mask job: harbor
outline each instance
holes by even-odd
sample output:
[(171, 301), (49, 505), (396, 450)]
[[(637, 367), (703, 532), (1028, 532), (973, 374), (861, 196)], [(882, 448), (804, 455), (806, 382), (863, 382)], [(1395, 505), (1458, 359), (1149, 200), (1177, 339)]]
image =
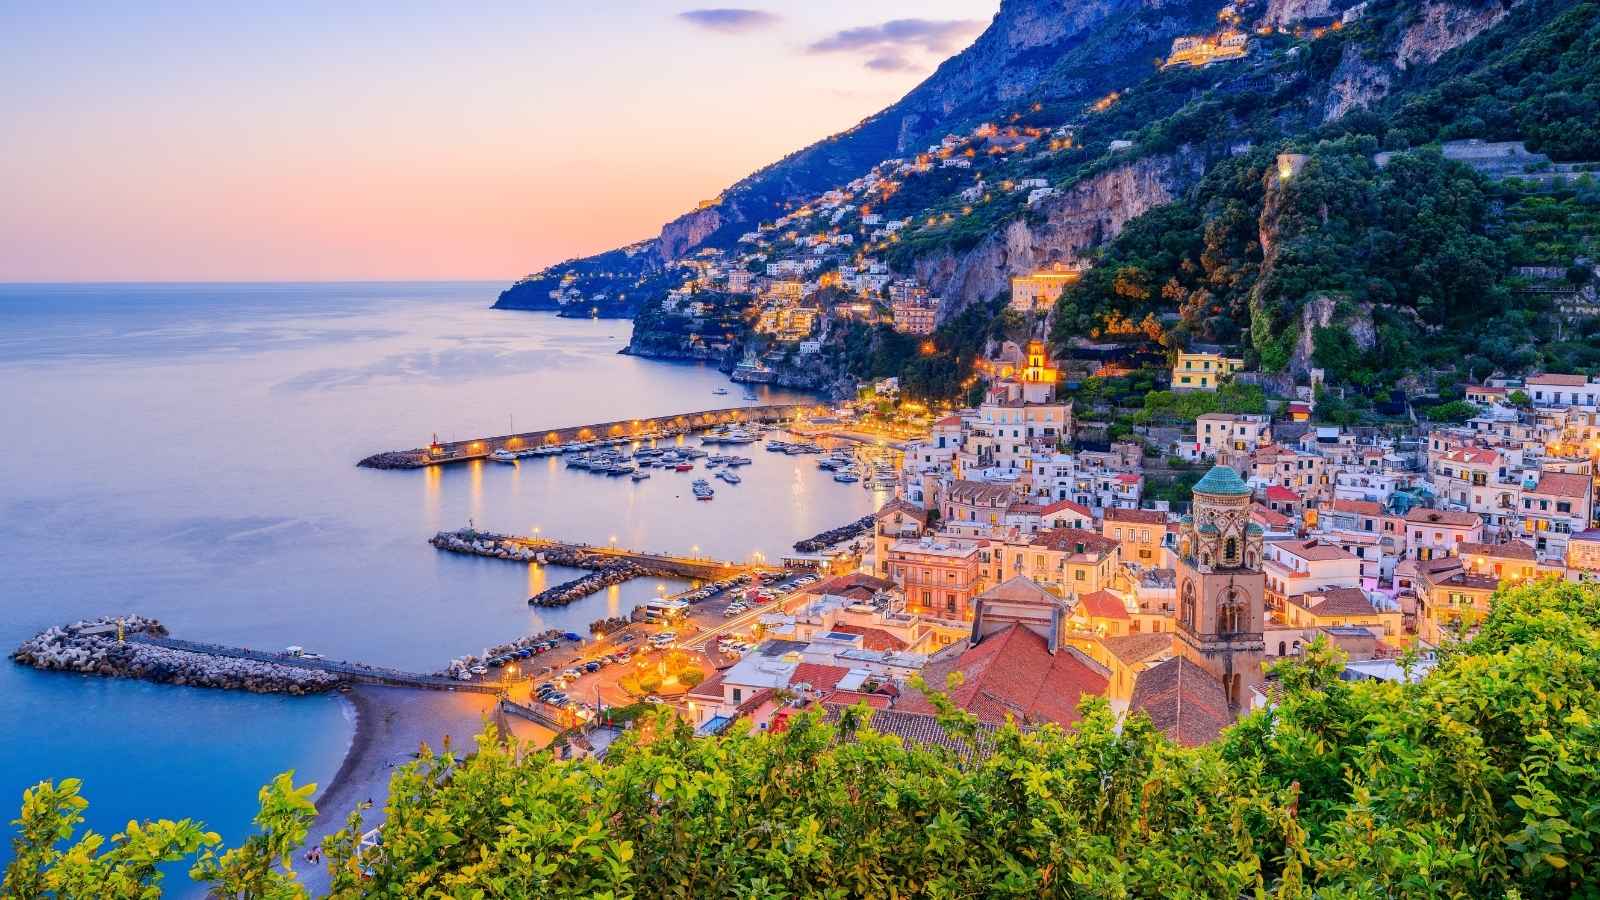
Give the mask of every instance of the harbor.
[(427, 447), (376, 453), (357, 462), (359, 467), (381, 469), (411, 469), (494, 458), (513, 459), (523, 456), (584, 451), (635, 442), (667, 439), (724, 426), (747, 424), (791, 425), (829, 414), (826, 406), (814, 404), (777, 404), (705, 410), (694, 412), (598, 423), (444, 442), (434, 439)]

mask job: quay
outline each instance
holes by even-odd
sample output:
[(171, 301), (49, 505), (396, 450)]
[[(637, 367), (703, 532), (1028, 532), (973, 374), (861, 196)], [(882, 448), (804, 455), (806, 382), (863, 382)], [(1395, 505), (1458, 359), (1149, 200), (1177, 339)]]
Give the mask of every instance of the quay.
[(429, 542), (440, 550), (526, 562), (535, 562), (600, 571), (628, 563), (647, 569), (650, 576), (674, 576), (703, 581), (719, 580), (739, 574), (783, 571), (782, 567), (767, 564), (737, 563), (701, 557), (692, 557), (566, 542), (545, 538), (516, 536), (462, 529), (454, 532), (439, 532)]
[(126, 640), (197, 654), (226, 659), (248, 660), (329, 673), (346, 682), (401, 687), (494, 694), (503, 693), (505, 686), (497, 682), (465, 682), (443, 676), (409, 672), (359, 663), (312, 658), (277, 652), (263, 651), (190, 641), (147, 634), (128, 634)]
[(656, 417), (608, 422), (448, 442), (436, 442), (425, 448), (382, 452), (366, 457), (356, 464), (361, 467), (383, 469), (412, 469), (487, 458), (496, 450), (522, 451), (544, 447), (555, 447), (592, 441), (642, 438), (649, 435), (682, 434), (728, 424), (756, 423), (785, 425), (828, 414), (827, 407), (813, 404), (774, 404), (709, 410)]

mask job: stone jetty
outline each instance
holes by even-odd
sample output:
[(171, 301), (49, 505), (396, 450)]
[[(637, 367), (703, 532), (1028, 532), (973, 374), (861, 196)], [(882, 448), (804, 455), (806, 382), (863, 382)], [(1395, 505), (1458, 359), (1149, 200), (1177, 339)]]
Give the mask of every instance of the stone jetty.
[(803, 553), (812, 553), (833, 545), (858, 537), (871, 531), (876, 518), (872, 515), (867, 515), (849, 524), (823, 532), (813, 537), (796, 542), (793, 546), (795, 551)]
[(545, 607), (565, 606), (612, 586), (640, 577), (670, 577), (680, 574), (673, 568), (653, 565), (621, 558), (614, 552), (603, 552), (565, 545), (534, 546), (499, 535), (463, 529), (453, 532), (439, 532), (428, 542), (440, 550), (478, 556), (591, 570), (590, 574), (551, 587), (528, 599), (529, 605)]
[[(305, 694), (322, 692), (340, 686), (345, 680), (334, 673), (256, 660), (223, 657), (133, 641), (118, 641), (118, 618), (102, 617), (49, 628), (25, 642), (10, 655), (15, 662), (43, 670), (139, 679), (168, 684), (268, 693)], [(168, 631), (156, 620), (138, 616), (125, 616), (121, 619), (123, 635), (164, 637)]]
[(607, 588), (636, 578), (668, 576), (672, 573), (652, 569), (629, 562), (618, 562), (579, 578), (551, 587), (529, 598), (528, 603), (533, 606), (550, 607), (561, 607), (577, 601)]

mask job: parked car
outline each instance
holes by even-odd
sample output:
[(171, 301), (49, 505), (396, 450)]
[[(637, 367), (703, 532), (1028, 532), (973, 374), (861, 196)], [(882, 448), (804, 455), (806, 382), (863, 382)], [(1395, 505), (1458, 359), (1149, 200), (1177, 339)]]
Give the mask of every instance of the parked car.
[(646, 703), (656, 705), (660, 705), (666, 702), (659, 697), (653, 694), (646, 697), (644, 701)]

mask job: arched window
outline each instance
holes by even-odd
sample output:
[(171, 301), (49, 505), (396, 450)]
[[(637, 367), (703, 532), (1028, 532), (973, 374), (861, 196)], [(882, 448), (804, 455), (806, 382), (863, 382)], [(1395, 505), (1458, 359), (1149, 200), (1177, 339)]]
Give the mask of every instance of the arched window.
[(1278, 648), (1278, 656), (1282, 657), (1286, 655), (1286, 642), (1280, 641)]
[(1224, 541), (1223, 561), (1225, 565), (1236, 565), (1238, 560), (1238, 541), (1236, 537), (1230, 536)]
[(1197, 604), (1193, 581), (1187, 581), (1184, 586), (1181, 604), (1181, 620), (1185, 627), (1190, 629), (1194, 629), (1197, 612)]

